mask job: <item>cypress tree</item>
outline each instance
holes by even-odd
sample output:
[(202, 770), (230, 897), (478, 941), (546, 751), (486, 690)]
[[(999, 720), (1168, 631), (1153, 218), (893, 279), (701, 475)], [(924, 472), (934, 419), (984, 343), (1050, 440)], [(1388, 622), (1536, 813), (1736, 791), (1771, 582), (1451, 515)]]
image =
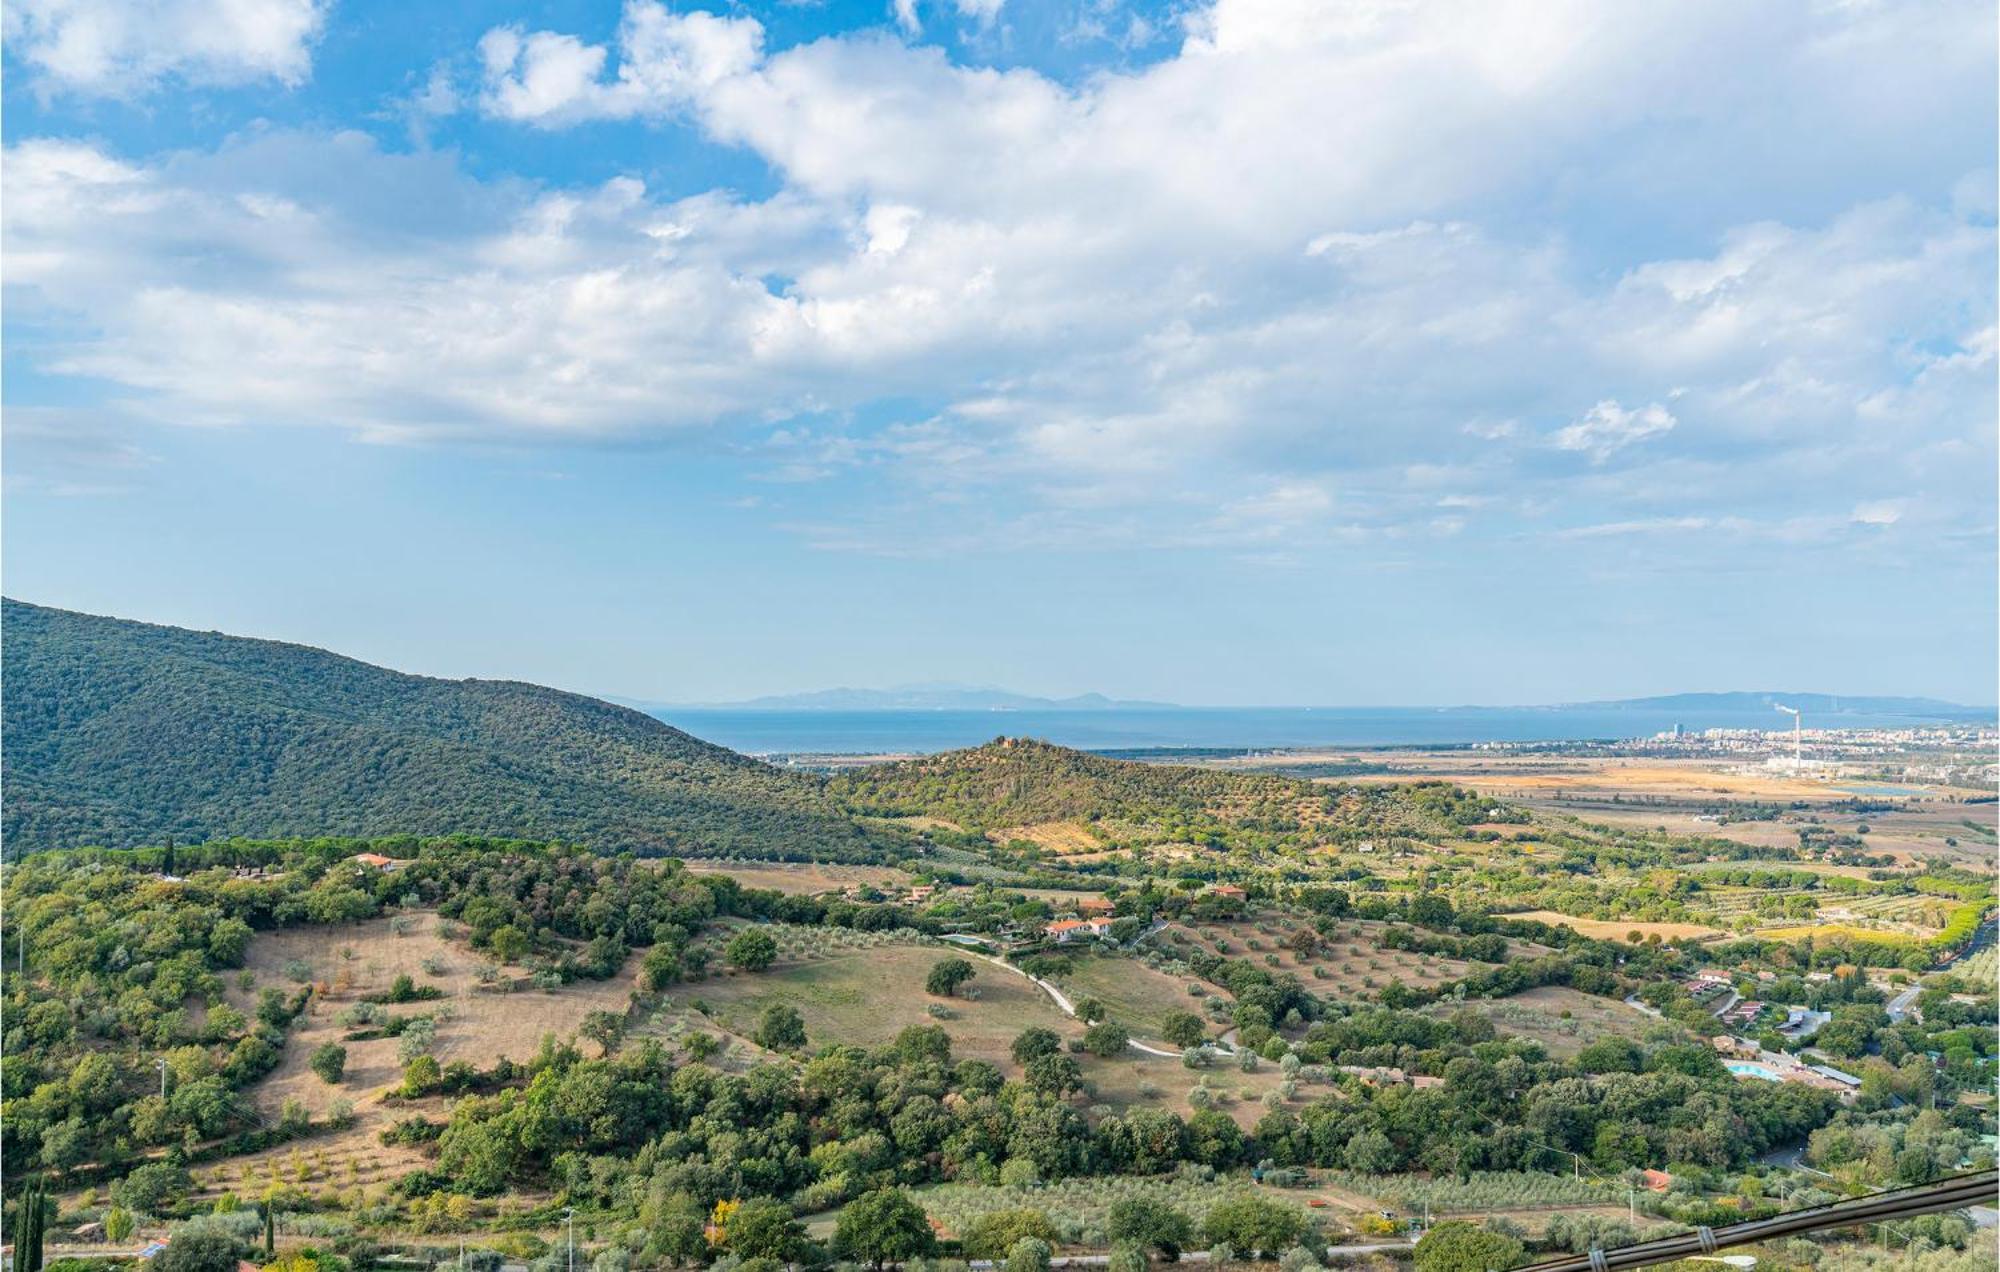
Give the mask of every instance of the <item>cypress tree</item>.
[(41, 1272), (44, 1261), (44, 1241), (46, 1221), (45, 1182), (38, 1176), (26, 1185), (20, 1199), (17, 1212), (16, 1266), (19, 1272)]
[(166, 875), (175, 875), (175, 846), (173, 836), (168, 836), (165, 841), (163, 859), (162, 873)]

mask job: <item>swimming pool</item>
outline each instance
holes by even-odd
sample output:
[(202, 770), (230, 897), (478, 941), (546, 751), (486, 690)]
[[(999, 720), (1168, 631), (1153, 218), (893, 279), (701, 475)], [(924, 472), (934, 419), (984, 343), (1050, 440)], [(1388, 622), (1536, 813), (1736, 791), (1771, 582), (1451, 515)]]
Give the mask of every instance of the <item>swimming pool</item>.
[(1782, 1077), (1770, 1067), (1759, 1063), (1744, 1061), (1725, 1061), (1727, 1070), (1735, 1076), (1756, 1078), (1768, 1081), (1783, 1081)]

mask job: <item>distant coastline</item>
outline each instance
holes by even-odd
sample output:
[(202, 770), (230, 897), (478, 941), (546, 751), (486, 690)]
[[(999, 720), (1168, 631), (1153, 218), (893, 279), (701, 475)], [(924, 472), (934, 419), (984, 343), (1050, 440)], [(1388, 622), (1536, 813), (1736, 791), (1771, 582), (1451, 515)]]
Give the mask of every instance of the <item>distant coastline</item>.
[[(1772, 731), (1787, 727), (1785, 718), (1767, 706), (1691, 704), (1676, 708), (1622, 704), (1565, 707), (1327, 708), (1199, 708), (1156, 706), (1083, 710), (995, 709), (846, 710), (755, 707), (655, 707), (649, 714), (703, 739), (751, 754), (821, 754), (838, 755), (928, 753), (978, 745), (1001, 735), (1033, 737), (1086, 750), (1444, 746), (1497, 742), (1540, 742), (1628, 739), (1666, 731), (1726, 728)], [(1807, 727), (1901, 728), (1993, 722), (1993, 712), (1938, 704), (1948, 711), (1844, 711), (1807, 719)]]

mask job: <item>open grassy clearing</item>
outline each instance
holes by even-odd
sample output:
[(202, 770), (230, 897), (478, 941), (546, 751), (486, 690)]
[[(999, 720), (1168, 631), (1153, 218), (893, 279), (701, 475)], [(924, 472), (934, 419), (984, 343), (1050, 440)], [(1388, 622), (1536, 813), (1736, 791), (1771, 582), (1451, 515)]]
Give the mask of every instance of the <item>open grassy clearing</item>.
[(686, 865), (691, 873), (726, 874), (747, 888), (767, 889), (795, 895), (809, 895), (863, 885), (889, 889), (907, 886), (910, 877), (902, 871), (890, 867), (815, 863), (739, 862), (708, 860), (689, 860)]
[(1213, 985), (1201, 985), (1205, 996), (1199, 997), (1187, 992), (1192, 979), (1168, 975), (1131, 958), (1088, 956), (1077, 958), (1074, 971), (1058, 982), (1073, 1001), (1094, 996), (1105, 1004), (1110, 1018), (1126, 1026), (1136, 1037), (1156, 1042), (1161, 1036), (1161, 1022), (1169, 1012), (1184, 1011), (1204, 1015), (1208, 998), (1228, 999), (1226, 993)]
[(1507, 913), (1500, 918), (1539, 922), (1552, 926), (1564, 926), (1595, 939), (1624, 940), (1635, 930), (1643, 937), (1657, 934), (1663, 940), (1704, 940), (1726, 934), (1721, 929), (1703, 924), (1630, 920), (1603, 920), (1573, 917), (1546, 910)]
[[(931, 966), (950, 953), (935, 946), (898, 945), (833, 954), (820, 961), (777, 966), (762, 974), (728, 974), (683, 986), (673, 995), (678, 1005), (707, 1004), (712, 1021), (746, 1040), (754, 1035), (761, 1013), (772, 1004), (786, 1004), (798, 1010), (805, 1022), (809, 1046), (830, 1043), (871, 1047), (891, 1041), (897, 1032), (910, 1025), (941, 1025), (952, 1038), (954, 1057), (990, 1060), (1012, 1075), (1016, 1071), (1008, 1052), (1015, 1035), (1031, 1026), (1043, 1026), (1067, 1035), (1082, 1032), (1031, 980), (975, 959), (978, 974), (969, 985), (979, 998), (939, 999), (926, 994), (924, 983)], [(949, 1019), (935, 1019), (927, 1009), (935, 1003), (952, 1013)]]
[(1541, 1043), (1555, 1058), (1570, 1058), (1594, 1040), (1612, 1034), (1638, 1039), (1663, 1026), (1660, 1020), (1616, 1000), (1590, 995), (1566, 987), (1542, 986), (1499, 1000), (1472, 999), (1462, 1004), (1441, 1002), (1428, 1009), (1432, 1014), (1449, 1016), (1466, 1009), (1489, 1019), (1503, 1035), (1522, 1037)]
[(998, 844), (1004, 845), (1017, 840), (1029, 842), (1047, 852), (1062, 856), (1097, 853), (1105, 849), (1104, 841), (1083, 824), (1070, 821), (1051, 821), (996, 829), (988, 833), (988, 838)]

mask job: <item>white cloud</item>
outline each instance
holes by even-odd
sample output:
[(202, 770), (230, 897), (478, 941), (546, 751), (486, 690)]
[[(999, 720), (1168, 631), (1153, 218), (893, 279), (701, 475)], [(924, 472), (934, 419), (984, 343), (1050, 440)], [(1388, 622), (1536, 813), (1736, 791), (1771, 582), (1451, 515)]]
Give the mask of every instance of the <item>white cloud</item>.
[(605, 46), (587, 44), (573, 36), (544, 31), (526, 34), (514, 27), (493, 28), (480, 40), (479, 51), (484, 73), (483, 110), (494, 117), (555, 128), (587, 120), (660, 116), (680, 112), (727, 79), (751, 71), (762, 57), (763, 28), (752, 18), (722, 18), (706, 12), (678, 13), (653, 0), (629, 0), (617, 34), (618, 58), (615, 75), (603, 75), (611, 54)]
[(1852, 520), (1858, 524), (1877, 526), (1895, 525), (1902, 517), (1906, 504), (1904, 500), (1873, 500), (1857, 504), (1852, 513)]
[(1966, 168), (1990, 163), (1967, 104), (1990, 100), (1990, 68), (1958, 47), (1993, 25), (1983, 7), (1946, 2), (1920, 25), (1843, 7), (1756, 9), (1714, 2), (1607, 12), (1594, 4), (1284, 5), (1228, 0), (1200, 13), (1177, 56), (1067, 86), (1028, 70), (967, 67), (879, 30), (766, 52), (759, 24), (637, 1), (606, 44), (568, 33), (497, 27), (480, 42), (479, 109), (535, 127), (645, 118), (747, 151), (771, 166), (776, 194), (751, 201), (720, 191), (667, 201), (632, 179), (562, 190), (469, 179), (441, 155), (389, 156), (348, 135), (253, 134), (220, 151), (143, 161), (75, 143), (22, 142), (7, 157), (9, 313), (95, 333), (51, 348), (49, 368), (99, 378), (144, 411), (188, 423), (329, 425), (378, 439), (654, 437), (726, 422), (789, 439), (752, 460), (794, 480), (851, 474), (938, 502), (997, 490), (1038, 537), (1088, 525), (1136, 534), (1308, 514), (1329, 534), (1331, 489), (1344, 526), (1435, 532), (1441, 490), (1469, 528), (1583, 500), (1595, 525), (1726, 520), (1744, 501), (1789, 500), (1840, 526), (1889, 479), (1966, 518), (1989, 496), (1968, 477), (1992, 456), (1992, 228), (1958, 192)]
[(1554, 433), (1551, 440), (1558, 449), (1587, 452), (1593, 463), (1602, 463), (1621, 449), (1673, 430), (1677, 420), (1658, 402), (1633, 410), (1624, 409), (1617, 400), (1607, 399), (1595, 404), (1583, 417)]
[(6, 6), (4, 32), (11, 55), (32, 66), (36, 88), (88, 96), (127, 97), (139, 95), (173, 78), (197, 86), (229, 86), (268, 81), (297, 86), (311, 74), (311, 46), (322, 30), (329, 7), (328, 0), (226, 0), (220, 4), (196, 0), (13, 0)]

